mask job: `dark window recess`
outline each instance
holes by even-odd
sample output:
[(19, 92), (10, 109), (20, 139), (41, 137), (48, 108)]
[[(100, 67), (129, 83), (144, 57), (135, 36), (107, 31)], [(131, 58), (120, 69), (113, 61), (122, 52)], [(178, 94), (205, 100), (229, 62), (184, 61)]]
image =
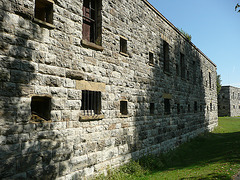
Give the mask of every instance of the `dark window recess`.
[(81, 110), (83, 110), (83, 114), (86, 115), (94, 115), (101, 114), (101, 92), (96, 91), (92, 91), (84, 90), (82, 92), (82, 103)]
[(225, 106), (223, 106), (223, 109), (225, 109)]
[(151, 52), (149, 52), (149, 64), (154, 64), (154, 62), (153, 53)]
[(127, 54), (127, 40), (123, 38), (120, 38), (120, 52)]
[(154, 113), (155, 108), (154, 103), (150, 103), (150, 114), (153, 115)]
[(239, 108), (240, 110), (240, 105)]
[(53, 3), (47, 0), (35, 0), (35, 18), (48, 23), (53, 24)]
[(197, 62), (193, 61), (193, 83), (196, 84), (196, 63)]
[(164, 110), (165, 114), (170, 114), (170, 99), (164, 99)]
[(101, 25), (102, 27), (101, 22), (101, 1), (99, 0), (84, 0), (83, 3), (83, 35), (82, 33), (83, 39), (96, 44), (99, 45), (101, 45), (101, 32), (102, 34)]
[(180, 104), (177, 104), (177, 113), (180, 114)]
[(200, 106), (200, 112), (204, 111), (203, 110), (203, 108), (201, 104)]
[(189, 80), (190, 76), (189, 71), (187, 71), (187, 80)]
[(198, 110), (197, 102), (195, 100), (194, 105), (194, 112), (197, 112)]
[(128, 113), (127, 105), (127, 101), (120, 101), (120, 113), (123, 115), (127, 115)]
[(212, 85), (211, 80), (211, 73), (209, 71), (209, 88), (211, 88), (211, 83)]
[(185, 78), (185, 65), (184, 58), (184, 54), (180, 53), (180, 62), (181, 76), (183, 78)]
[(190, 104), (188, 104), (188, 112), (190, 112), (191, 111), (190, 106)]
[(31, 109), (32, 115), (36, 115), (46, 120), (50, 120), (51, 114), (50, 116), (51, 108), (51, 98), (47, 97), (37, 96), (33, 96), (31, 100)]
[(163, 41), (163, 47), (164, 61), (164, 71), (169, 72), (170, 72), (170, 67), (169, 52), (169, 44), (165, 41)]
[(179, 67), (177, 63), (176, 65), (176, 74), (178, 77), (179, 73)]
[(212, 111), (212, 103), (210, 103), (210, 111)]

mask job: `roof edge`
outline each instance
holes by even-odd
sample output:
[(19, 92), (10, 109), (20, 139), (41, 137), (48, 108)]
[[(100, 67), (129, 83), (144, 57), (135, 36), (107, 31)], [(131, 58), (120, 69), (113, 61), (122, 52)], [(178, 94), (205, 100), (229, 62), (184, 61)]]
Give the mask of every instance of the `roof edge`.
[(212, 61), (198, 48), (181, 33), (178, 29), (179, 28), (177, 28), (165, 17), (150, 3), (149, 4), (148, 0), (141, 0), (147, 5), (159, 16), (168, 24), (180, 35), (192, 46), (201, 54), (212, 64), (216, 67), (218, 66)]

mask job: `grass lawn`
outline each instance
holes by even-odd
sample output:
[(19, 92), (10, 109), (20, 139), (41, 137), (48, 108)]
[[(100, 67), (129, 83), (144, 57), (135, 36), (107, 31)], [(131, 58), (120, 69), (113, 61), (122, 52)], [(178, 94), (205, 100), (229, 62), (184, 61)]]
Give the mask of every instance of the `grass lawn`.
[(146, 157), (137, 162), (132, 162), (122, 167), (117, 171), (112, 171), (109, 176), (101, 179), (168, 179), (172, 180), (177, 179), (227, 179), (231, 179), (233, 175), (240, 171), (240, 118), (233, 118), (226, 117), (222, 118), (219, 118), (219, 125), (213, 132), (202, 135), (182, 145), (176, 149), (164, 155), (152, 156)]

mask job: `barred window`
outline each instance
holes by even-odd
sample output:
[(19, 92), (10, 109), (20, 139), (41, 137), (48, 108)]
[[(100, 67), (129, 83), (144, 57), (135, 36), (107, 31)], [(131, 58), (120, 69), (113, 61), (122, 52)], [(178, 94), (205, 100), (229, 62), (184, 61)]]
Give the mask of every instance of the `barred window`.
[(86, 115), (96, 115), (101, 113), (101, 92), (96, 91), (92, 91), (84, 90), (82, 92), (82, 103), (81, 110), (83, 110), (83, 114)]

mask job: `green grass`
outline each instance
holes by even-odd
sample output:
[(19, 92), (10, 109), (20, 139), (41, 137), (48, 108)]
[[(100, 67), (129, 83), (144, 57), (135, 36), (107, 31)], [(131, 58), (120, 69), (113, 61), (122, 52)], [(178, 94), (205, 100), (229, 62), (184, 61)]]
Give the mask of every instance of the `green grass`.
[(207, 133), (196, 138), (182, 145), (176, 149), (166, 154), (162, 154), (155, 156), (150, 156), (144, 157), (138, 161), (132, 161), (116, 170), (110, 170), (107, 177), (100, 176), (96, 179), (168, 179), (172, 180), (179, 179), (221, 179), (226, 180), (231, 179), (233, 175), (240, 171), (240, 118), (233, 118), (225, 117), (223, 118), (219, 118), (219, 126), (211, 133)]

